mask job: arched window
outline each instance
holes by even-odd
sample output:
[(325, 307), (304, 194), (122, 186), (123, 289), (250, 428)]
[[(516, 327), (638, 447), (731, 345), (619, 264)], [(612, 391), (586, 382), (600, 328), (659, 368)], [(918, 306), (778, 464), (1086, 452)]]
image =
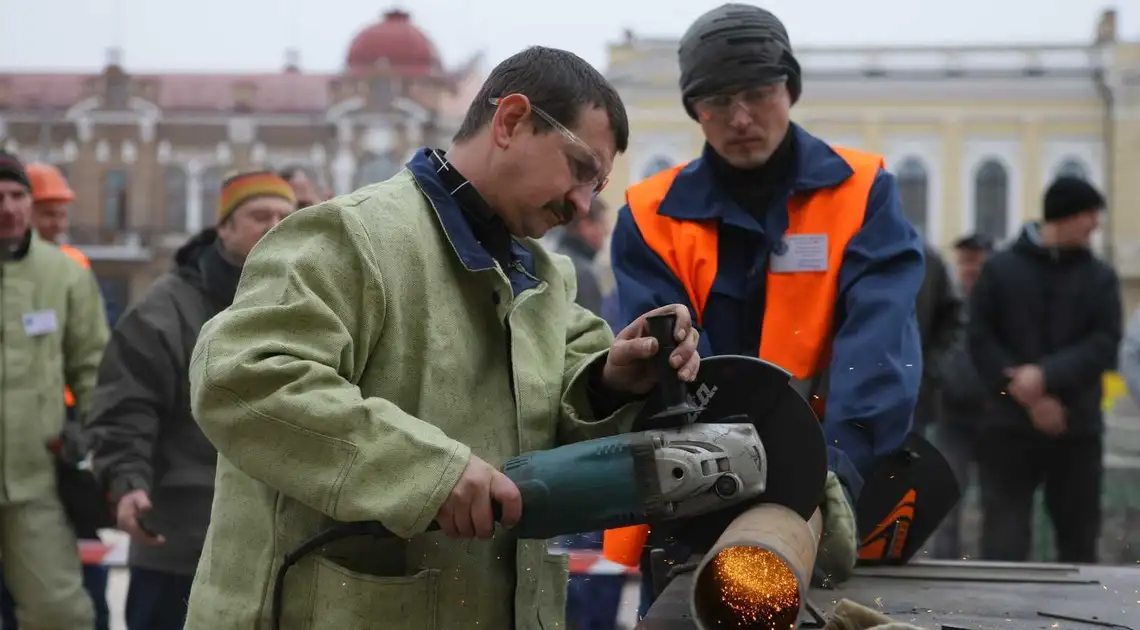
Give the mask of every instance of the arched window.
[(104, 172), (103, 187), (103, 219), (101, 227), (108, 234), (128, 230), (128, 175), (126, 170), (120, 169), (111, 169)]
[(1057, 177), (1067, 176), (1074, 177), (1085, 180), (1089, 180), (1089, 170), (1083, 161), (1074, 157), (1066, 157), (1057, 167), (1054, 176)]
[(920, 234), (925, 237), (928, 233), (929, 187), (927, 170), (921, 159), (914, 157), (907, 157), (900, 163), (896, 175), (904, 213)]
[(203, 170), (201, 178), (201, 217), (200, 226), (205, 227), (215, 225), (217, 216), (217, 206), (219, 202), (222, 184), (228, 167), (215, 165)]
[(379, 155), (370, 155), (360, 165), (356, 173), (354, 188), (358, 188), (387, 180), (398, 172), (403, 166), (387, 156)]
[(674, 166), (674, 161), (668, 157), (663, 155), (655, 155), (648, 161), (641, 174), (642, 180)]
[(1009, 195), (1010, 191), (1009, 176), (1005, 167), (995, 159), (987, 159), (977, 170), (974, 179), (974, 224), (976, 232), (990, 237), (997, 241), (1006, 239), (1009, 213)]
[(187, 194), (188, 178), (184, 167), (171, 165), (164, 168), (163, 181), (164, 227), (166, 232), (177, 233), (186, 231), (188, 198)]

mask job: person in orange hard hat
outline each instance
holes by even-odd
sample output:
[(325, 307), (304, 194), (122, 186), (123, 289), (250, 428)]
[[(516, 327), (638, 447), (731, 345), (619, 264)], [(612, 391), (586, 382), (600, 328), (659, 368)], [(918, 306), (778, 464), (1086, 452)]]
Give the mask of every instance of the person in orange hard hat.
[(90, 261), (81, 251), (71, 245), (59, 244), (59, 238), (67, 231), (69, 222), (69, 206), (76, 200), (76, 195), (58, 168), (50, 164), (32, 163), (25, 168), (32, 188), (33, 202), (32, 225), (42, 239), (57, 244), (67, 254), (86, 268), (90, 268)]

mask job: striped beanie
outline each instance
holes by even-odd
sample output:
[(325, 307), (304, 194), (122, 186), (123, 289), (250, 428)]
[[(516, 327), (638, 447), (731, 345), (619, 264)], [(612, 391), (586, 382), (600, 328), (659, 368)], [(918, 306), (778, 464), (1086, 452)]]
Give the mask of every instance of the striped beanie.
[(256, 170), (254, 171), (240, 171), (228, 175), (222, 183), (217, 209), (217, 224), (223, 223), (240, 205), (253, 198), (266, 196), (279, 197), (295, 205), (296, 199), (292, 189), (286, 181), (274, 172), (267, 170)]

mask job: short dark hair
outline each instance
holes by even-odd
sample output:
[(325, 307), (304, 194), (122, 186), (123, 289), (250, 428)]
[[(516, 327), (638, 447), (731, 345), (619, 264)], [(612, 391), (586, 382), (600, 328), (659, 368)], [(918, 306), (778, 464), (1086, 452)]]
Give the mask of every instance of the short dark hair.
[[(605, 108), (613, 134), (617, 152), (624, 153), (628, 147), (629, 125), (627, 114), (619, 95), (601, 73), (582, 58), (568, 51), (540, 46), (532, 46), (504, 60), (492, 70), (469, 107), (460, 128), (452, 140), (458, 144), (473, 137), (492, 120), (495, 109), (489, 100), (515, 93), (526, 95), (534, 105), (568, 128), (574, 127), (582, 110), (587, 107)], [(543, 132), (553, 129), (546, 121), (536, 115), (534, 122), (535, 129)]]
[(966, 235), (956, 240), (953, 246), (955, 250), (960, 250), (976, 252), (989, 252), (993, 250), (994, 246), (993, 239), (988, 236), (981, 234), (976, 233)]

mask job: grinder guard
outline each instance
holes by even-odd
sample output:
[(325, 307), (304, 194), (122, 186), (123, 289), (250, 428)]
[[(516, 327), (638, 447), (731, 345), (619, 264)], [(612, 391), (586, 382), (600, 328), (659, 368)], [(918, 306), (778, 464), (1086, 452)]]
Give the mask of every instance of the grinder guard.
[[(747, 422), (755, 427), (763, 445), (767, 471), (766, 488), (761, 496), (745, 503), (692, 519), (680, 519), (656, 525), (651, 531), (651, 544), (681, 543), (696, 552), (708, 551), (737, 516), (758, 503), (775, 503), (790, 508), (807, 521), (822, 502), (827, 472), (827, 452), (821, 425), (810, 405), (792, 385), (792, 374), (776, 365), (753, 357), (723, 355), (702, 359), (697, 379), (689, 385), (689, 394), (701, 409), (694, 415), (696, 423), (724, 423)], [(635, 432), (657, 428), (654, 418), (661, 407), (649, 404), (634, 424)]]

